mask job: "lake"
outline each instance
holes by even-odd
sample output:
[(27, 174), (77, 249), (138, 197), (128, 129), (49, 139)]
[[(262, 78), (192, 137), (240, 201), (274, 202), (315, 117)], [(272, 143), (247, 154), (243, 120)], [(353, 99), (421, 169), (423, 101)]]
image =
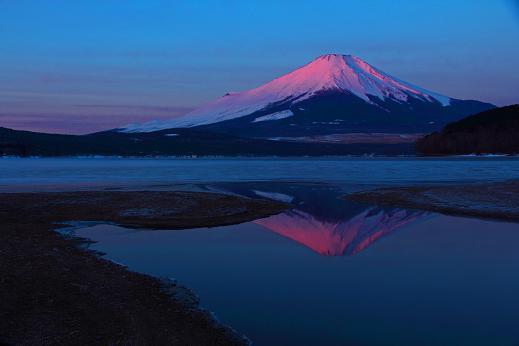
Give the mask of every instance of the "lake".
[(464, 158), (442, 159), (391, 158), (291, 159), (178, 159), (98, 159), (0, 159), (0, 187), (7, 189), (61, 189), (72, 186), (83, 188), (118, 186), (122, 188), (175, 188), (175, 184), (189, 182), (209, 191), (220, 191), (256, 198), (271, 198), (292, 203), (294, 208), (281, 214), (237, 225), (186, 230), (134, 230), (106, 224), (89, 224), (73, 229), (76, 235), (97, 241), (90, 248), (106, 253), (107, 258), (128, 266), (130, 270), (174, 279), (193, 290), (199, 297), (203, 308), (213, 311), (221, 322), (230, 325), (259, 345), (518, 345), (519, 299), (519, 224), (448, 216), (420, 211), (356, 203), (339, 198), (348, 192), (394, 184), (505, 180), (519, 177), (519, 160), (511, 158)]
[(108, 186), (141, 186), (157, 184), (171, 184), (191, 182), (238, 181), (266, 181), (279, 180), (302, 181), (322, 181), (338, 183), (367, 184), (375, 183), (392, 185), (402, 183), (477, 181), (504, 180), (519, 177), (519, 158), (511, 157), (485, 158), (479, 157), (457, 158), (358, 158), (352, 157), (330, 158), (250, 158), (230, 159), (226, 158), (210, 159), (145, 159), (109, 158), (0, 158), (0, 191), (13, 190), (57, 189), (61, 187), (88, 188)]

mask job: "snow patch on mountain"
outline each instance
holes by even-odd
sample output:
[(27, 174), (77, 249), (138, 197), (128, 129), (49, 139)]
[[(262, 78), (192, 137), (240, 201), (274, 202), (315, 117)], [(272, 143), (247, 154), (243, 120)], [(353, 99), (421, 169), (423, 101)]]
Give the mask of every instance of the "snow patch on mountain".
[(140, 132), (150, 132), (157, 131), (169, 128), (172, 128), (170, 127), (164, 127), (164, 123), (168, 123), (171, 121), (167, 121), (153, 120), (154, 121), (147, 122), (143, 124), (141, 123), (136, 123), (127, 125), (123, 128), (118, 130), (120, 131), (119, 132), (131, 133)]
[(282, 111), (266, 115), (256, 118), (252, 121), (253, 123), (265, 121), (279, 120), (293, 116), (295, 114), (290, 110), (285, 110), (283, 111)]

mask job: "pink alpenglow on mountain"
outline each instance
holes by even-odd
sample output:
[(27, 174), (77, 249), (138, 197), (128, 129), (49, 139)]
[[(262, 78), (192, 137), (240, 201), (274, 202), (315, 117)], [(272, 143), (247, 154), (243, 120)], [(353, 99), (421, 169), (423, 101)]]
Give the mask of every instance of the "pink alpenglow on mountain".
[(148, 132), (173, 128), (202, 126), (242, 134), (250, 130), (254, 134), (261, 133), (260, 137), (270, 135), (277, 135), (295, 132), (307, 134), (322, 131), (329, 133), (351, 133), (361, 129), (370, 131), (380, 127), (390, 132), (400, 127), (413, 127), (415, 118), (421, 127), (442, 123), (454, 109), (456, 114), (467, 113), (459, 109), (459, 103), (468, 102), (476, 102), (482, 108), (493, 106), (475, 101), (461, 101), (429, 91), (398, 79), (384, 72), (353, 55), (328, 54), (321, 56), (309, 63), (287, 74), (251, 90), (228, 94), (204, 105), (181, 117), (165, 121), (154, 121), (143, 124), (132, 124), (121, 130), (125, 132)]

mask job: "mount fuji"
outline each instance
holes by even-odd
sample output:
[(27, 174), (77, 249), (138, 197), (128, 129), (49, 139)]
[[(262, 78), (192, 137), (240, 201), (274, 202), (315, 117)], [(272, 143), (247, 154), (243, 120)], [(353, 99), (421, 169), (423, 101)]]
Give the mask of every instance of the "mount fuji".
[(492, 104), (471, 100), (459, 100), (435, 93), (395, 78), (353, 55), (327, 54), (319, 57), (307, 64), (291, 72), (254, 89), (235, 93), (229, 93), (183, 116), (174, 119), (162, 121), (153, 121), (142, 124), (132, 124), (117, 130), (121, 132), (149, 132), (177, 128), (194, 128), (249, 137), (274, 138), (363, 133), (399, 134), (427, 133), (439, 129), (449, 122), (458, 120), (468, 115), (493, 108)]

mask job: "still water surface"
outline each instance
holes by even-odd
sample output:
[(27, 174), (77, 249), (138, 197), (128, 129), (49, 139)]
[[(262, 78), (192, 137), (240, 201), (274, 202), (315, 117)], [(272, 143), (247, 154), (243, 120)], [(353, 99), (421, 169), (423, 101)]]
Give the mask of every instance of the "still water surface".
[(173, 278), (193, 289), (201, 299), (202, 306), (215, 312), (219, 319), (249, 337), (257, 345), (516, 345), (519, 341), (519, 229), (518, 224), (445, 216), (419, 211), (354, 203), (337, 198), (344, 193), (356, 189), (355, 185), (283, 183), (266, 183), (218, 184), (211, 187), (253, 197), (268, 197), (292, 202), (295, 208), (281, 214), (234, 226), (171, 231), (135, 230), (109, 225), (96, 225), (75, 230), (77, 235), (99, 241), (91, 247), (106, 253), (108, 258), (124, 264), (133, 270), (157, 276)]

